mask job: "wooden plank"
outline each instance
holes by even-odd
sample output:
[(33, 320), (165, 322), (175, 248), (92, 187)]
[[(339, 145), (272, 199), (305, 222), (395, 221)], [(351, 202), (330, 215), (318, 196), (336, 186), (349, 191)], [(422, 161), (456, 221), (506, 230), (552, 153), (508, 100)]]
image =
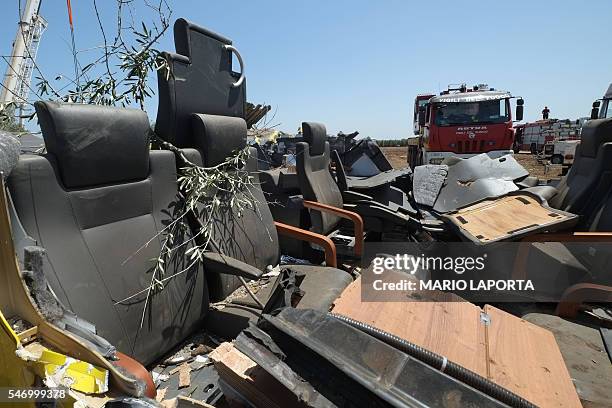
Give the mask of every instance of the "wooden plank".
[(579, 399), (553, 335), (549, 331), (488, 305), (483, 310), (490, 315), (491, 323), (486, 327), (481, 321), (482, 309), (468, 302), (361, 302), (361, 278), (357, 278), (341, 295), (336, 301), (332, 311), (372, 325), (446, 357), (450, 360), (467, 368), (505, 387), (541, 407), (580, 407)]
[(476, 306), (466, 301), (446, 302), (361, 302), (361, 279), (359, 278), (347, 287), (335, 304), (333, 312), (370, 324), (446, 357), (450, 360), (484, 376), (487, 376), (486, 365), (486, 359), (485, 334), (480, 321), (481, 310)]
[(486, 200), (460, 210), (447, 216), (455, 225), (483, 242), (493, 241), (509, 237), (516, 231), (537, 226), (541, 227), (561, 223), (567, 220), (568, 216), (563, 212), (545, 207), (536, 199), (528, 195), (514, 195), (492, 200)]
[(487, 304), (484, 311), (490, 316), (490, 323), (487, 327), (487, 337), (489, 360), (490, 379), (523, 397), (540, 407), (582, 407), (579, 399), (553, 334), (549, 331)]
[(179, 382), (178, 387), (179, 389), (183, 388), (188, 387), (191, 385), (191, 377), (190, 379), (191, 368), (189, 364), (188, 363), (184, 363), (179, 366)]
[(30, 341), (32, 341), (38, 333), (38, 326), (33, 326), (28, 329), (24, 330), (24, 331), (17, 334), (19, 340), (23, 343)]

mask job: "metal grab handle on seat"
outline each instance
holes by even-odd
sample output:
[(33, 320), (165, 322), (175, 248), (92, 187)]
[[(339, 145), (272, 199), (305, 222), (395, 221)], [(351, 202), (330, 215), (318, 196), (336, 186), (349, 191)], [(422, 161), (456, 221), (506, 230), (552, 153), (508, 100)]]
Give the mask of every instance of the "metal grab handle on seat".
[(241, 86), (244, 79), (245, 78), (244, 73), (245, 68), (244, 67), (244, 63), (242, 58), (240, 54), (234, 46), (227, 44), (223, 46), (225, 47), (224, 48), (235, 54), (238, 60), (240, 66), (240, 70), (241, 70), (239, 79), (231, 85), (235, 88)]

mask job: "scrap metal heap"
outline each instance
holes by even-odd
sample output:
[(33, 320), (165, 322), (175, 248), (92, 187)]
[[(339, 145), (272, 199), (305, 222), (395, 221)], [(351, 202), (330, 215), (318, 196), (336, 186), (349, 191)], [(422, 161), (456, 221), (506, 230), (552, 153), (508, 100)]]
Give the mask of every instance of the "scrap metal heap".
[(250, 129), (256, 124), (264, 118), (271, 109), (271, 105), (263, 105), (259, 104), (255, 105), (251, 103), (247, 103), (246, 108), (246, 114), (245, 119), (248, 129)]
[[(246, 108), (246, 78), (232, 69), (232, 40), (180, 18), (174, 26), (176, 53), (165, 54), (173, 75), (158, 75), (159, 106), (155, 123), (156, 148), (150, 149), (150, 119), (140, 110), (50, 102), (35, 103), (48, 153), (17, 155), (17, 142), (0, 134), (0, 367), (0, 387), (62, 386), (68, 403), (84, 406), (183, 406), (341, 407), (491, 407), (576, 406), (610, 400), (612, 369), (603, 343), (611, 341), (609, 331), (597, 331), (610, 322), (609, 309), (588, 307), (585, 302), (611, 302), (611, 278), (605, 267), (612, 230), (612, 197), (606, 177), (612, 173), (612, 119), (591, 120), (582, 127), (582, 143), (570, 173), (554, 185), (542, 185), (509, 155), (493, 159), (485, 154), (407, 169), (393, 169), (372, 141), (355, 141), (356, 134), (340, 135), (331, 144), (323, 123), (302, 122), (302, 138), (282, 147), (293, 154), (286, 168), (265, 160), (267, 152), (250, 148), (243, 168), (229, 169), (226, 160), (247, 147), (247, 128), (269, 107)], [(510, 241), (520, 241), (519, 252), (498, 268), (525, 282), (532, 273), (559, 284), (547, 294), (565, 320), (524, 292), (503, 294), (517, 303), (483, 301), (472, 292), (448, 288), (397, 292), (397, 302), (372, 289), (378, 274), (376, 268), (402, 254), (418, 260), (437, 250), (452, 256), (453, 245), (491, 254)], [(206, 212), (197, 202), (178, 233), (170, 233), (174, 211), (185, 203), (186, 192), (178, 179), (188, 165), (250, 174), (253, 206), (232, 207), (210, 214), (212, 229), (202, 236), (200, 212)], [(421, 285), (441, 277), (440, 268), (425, 266), (409, 273), (395, 266), (384, 273), (393, 285)], [(151, 259), (158, 258), (164, 239), (172, 239), (177, 249), (164, 264), (162, 276), (151, 270)], [(585, 325), (582, 309), (589, 310), (590, 325)], [(576, 243), (592, 245), (576, 253)], [(289, 140), (277, 138), (278, 149)]]

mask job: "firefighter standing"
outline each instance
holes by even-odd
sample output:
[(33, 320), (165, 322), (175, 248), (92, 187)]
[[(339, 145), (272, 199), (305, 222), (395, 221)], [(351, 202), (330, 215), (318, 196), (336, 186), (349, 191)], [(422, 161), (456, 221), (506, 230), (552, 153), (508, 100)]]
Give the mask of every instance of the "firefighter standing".
[(542, 116), (544, 120), (545, 120), (549, 118), (549, 113), (550, 111), (548, 107), (546, 105), (545, 107), (542, 111)]

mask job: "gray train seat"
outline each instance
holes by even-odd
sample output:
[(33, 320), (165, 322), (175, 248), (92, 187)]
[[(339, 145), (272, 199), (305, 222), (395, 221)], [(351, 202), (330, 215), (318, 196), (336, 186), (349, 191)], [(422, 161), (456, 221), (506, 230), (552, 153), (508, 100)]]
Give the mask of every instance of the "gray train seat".
[[(405, 204), (405, 194), (398, 202), (391, 197), (384, 203), (374, 201), (369, 197), (364, 195), (362, 200), (355, 199), (350, 203), (346, 203), (336, 181), (332, 177), (329, 168), (331, 158), (329, 142), (326, 141), (326, 130), (323, 124), (311, 122), (303, 122), (302, 126), (305, 142), (297, 143), (297, 170), (300, 189), (305, 200), (317, 202), (339, 208), (343, 208), (357, 213), (363, 218), (365, 231), (382, 232), (404, 230), (417, 230), (420, 226), (418, 220), (412, 217), (414, 210)], [(320, 233), (327, 234), (339, 225), (340, 219), (337, 215), (316, 210), (310, 210), (313, 230)]]
[[(246, 81), (233, 71), (232, 63), (231, 40), (180, 18), (174, 25), (176, 54), (164, 53), (174, 75), (158, 72), (159, 104), (155, 129), (157, 136), (181, 149), (182, 153), (192, 162), (199, 165), (210, 166), (223, 162), (234, 150), (246, 147), (246, 125), (243, 119), (246, 89)], [(219, 214), (211, 237), (225, 254), (251, 266), (262, 273), (267, 267), (277, 265), (280, 257), (279, 240), (271, 213), (257, 180), (250, 191), (257, 199), (259, 207), (237, 218), (235, 213)], [(335, 296), (351, 278), (347, 273), (337, 269), (312, 267), (312, 271), (325, 271), (325, 274), (310, 274), (301, 284), (307, 286), (313, 284), (322, 286), (316, 290), (307, 289), (303, 302), (311, 302), (310, 298), (325, 299)], [(237, 277), (224, 274), (214, 269), (205, 271), (211, 300), (222, 301), (242, 284)], [(256, 155), (248, 162), (254, 177), (258, 179)], [(280, 242), (286, 242), (288, 237), (282, 236)], [(177, 160), (178, 167), (184, 166)]]
[[(179, 148), (184, 149), (184, 154), (188, 156), (200, 154), (188, 151), (194, 147), (191, 117), (192, 113), (206, 113), (230, 116), (243, 117), (245, 113), (246, 95), (246, 78), (237, 86), (232, 86), (239, 78), (239, 74), (235, 73), (232, 64), (232, 51), (226, 48), (233, 43), (230, 39), (179, 17), (175, 22), (173, 30), (176, 53), (166, 52), (162, 53), (168, 64), (171, 76), (161, 70), (157, 72), (159, 101), (155, 126), (155, 132), (157, 136)], [(236, 277), (207, 272), (206, 277), (212, 301), (223, 299), (240, 285)], [(177, 170), (184, 165), (178, 157)], [(203, 71), (209, 74), (202, 75)]]
[[(250, 188), (251, 197), (255, 199), (253, 208), (244, 208), (239, 216), (237, 208), (231, 208), (214, 215), (215, 222), (211, 234), (212, 240), (226, 258), (232, 258), (252, 266), (263, 272), (280, 263), (279, 236), (270, 210), (260, 185), (257, 170), (257, 153), (255, 148), (250, 148), (250, 154), (246, 165), (253, 178)], [(200, 114), (193, 114), (192, 118), (193, 140), (195, 149), (186, 150), (190, 160), (206, 167), (216, 166), (224, 161), (235, 152), (246, 147), (247, 132), (246, 123), (242, 118)], [(296, 308), (313, 308), (324, 311), (328, 311), (332, 303), (353, 279), (349, 273), (333, 267), (313, 265), (283, 265), (280, 269), (289, 269), (302, 275), (303, 279), (299, 286), (304, 293)], [(213, 330), (227, 336), (234, 335), (251, 320), (257, 318), (260, 311), (254, 307), (229, 305), (220, 310), (212, 311), (207, 319), (207, 326)], [(268, 293), (262, 292), (261, 302), (266, 303)], [(234, 285), (222, 288), (224, 292)]]
[[(147, 116), (143, 111), (89, 105), (46, 102), (36, 102), (36, 108), (48, 153), (44, 155), (22, 155), (7, 181), (17, 214), (25, 230), (46, 252), (44, 273), (58, 299), (72, 312), (95, 324), (98, 334), (110, 341), (117, 349), (147, 365), (164, 355), (200, 326), (209, 308), (208, 290), (202, 269), (194, 266), (180, 275), (166, 281), (162, 290), (154, 291), (147, 300), (147, 289), (151, 282), (153, 259), (159, 257), (164, 225), (169, 221), (168, 210), (178, 198), (175, 158), (170, 151), (149, 151), (150, 126)], [(166, 278), (185, 268), (188, 261), (178, 253), (166, 265)]]

